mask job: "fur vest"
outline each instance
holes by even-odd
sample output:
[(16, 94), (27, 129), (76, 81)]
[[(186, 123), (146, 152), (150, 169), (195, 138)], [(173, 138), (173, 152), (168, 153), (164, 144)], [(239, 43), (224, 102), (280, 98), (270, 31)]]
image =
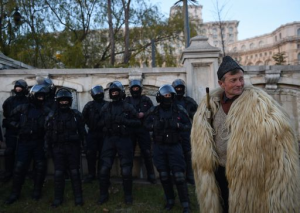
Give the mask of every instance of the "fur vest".
[[(291, 126), (288, 116), (277, 102), (265, 92), (261, 89), (252, 86), (245, 88), (241, 96), (233, 102), (226, 119), (225, 123), (230, 132), (228, 142), (227, 151), (226, 174), (229, 185), (229, 213), (281, 213), (300, 212), (299, 185), (300, 180), (299, 173), (299, 149), (295, 134)], [(201, 212), (208, 213), (221, 213), (222, 211), (219, 189), (215, 177), (214, 172), (218, 166), (218, 158), (213, 139), (214, 131), (207, 120), (206, 98), (204, 98), (200, 104), (194, 117), (191, 135), (192, 154), (192, 158), (196, 187), (197, 199), (200, 205)], [(223, 90), (217, 89), (210, 94), (210, 102), (212, 109), (212, 118), (220, 106), (220, 98)]]

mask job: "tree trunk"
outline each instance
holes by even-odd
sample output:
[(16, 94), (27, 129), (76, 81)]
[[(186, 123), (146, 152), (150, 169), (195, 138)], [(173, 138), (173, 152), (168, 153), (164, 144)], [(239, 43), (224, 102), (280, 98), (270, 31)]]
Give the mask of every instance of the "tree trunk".
[(115, 44), (114, 33), (114, 29), (112, 19), (111, 2), (111, 0), (108, 0), (108, 18), (109, 30), (109, 34), (110, 46), (111, 44), (110, 49), (110, 64), (113, 66), (115, 62)]
[(125, 17), (125, 21), (124, 44), (125, 44), (124, 55), (123, 63), (126, 64), (128, 64), (130, 58), (129, 45), (129, 22), (130, 10), (130, 6), (131, 0), (128, 0), (127, 4), (125, 0), (122, 0), (123, 7), (124, 9)]

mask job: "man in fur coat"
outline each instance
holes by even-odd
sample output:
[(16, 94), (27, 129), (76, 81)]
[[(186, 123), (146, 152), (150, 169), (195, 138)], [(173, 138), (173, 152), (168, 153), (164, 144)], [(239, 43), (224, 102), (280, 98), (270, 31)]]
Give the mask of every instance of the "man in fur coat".
[(261, 89), (252, 86), (244, 87), (243, 69), (229, 56), (225, 56), (217, 72), (220, 88), (210, 93), (209, 105), (206, 98), (202, 100), (194, 117), (191, 135), (192, 151), (192, 156), (197, 196), (201, 212), (208, 213), (219, 213), (223, 212), (240, 213), (267, 213), (300, 212), (299, 206), (300, 202), (299, 195), (299, 151), (295, 134), (290, 124), (289, 118), (280, 105)]

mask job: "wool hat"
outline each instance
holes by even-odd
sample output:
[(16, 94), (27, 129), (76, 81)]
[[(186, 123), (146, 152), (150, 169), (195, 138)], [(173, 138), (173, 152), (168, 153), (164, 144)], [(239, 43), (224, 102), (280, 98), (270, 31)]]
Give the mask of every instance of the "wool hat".
[(223, 60), (217, 72), (218, 80), (221, 80), (224, 75), (228, 72), (233, 70), (238, 69), (242, 70), (244, 73), (244, 70), (240, 67), (238, 63), (229, 56), (225, 56), (224, 58), (223, 56)]

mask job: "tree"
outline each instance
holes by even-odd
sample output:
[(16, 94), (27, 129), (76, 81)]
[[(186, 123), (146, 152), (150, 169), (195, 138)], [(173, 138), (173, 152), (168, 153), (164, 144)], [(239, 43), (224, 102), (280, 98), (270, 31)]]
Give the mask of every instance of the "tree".
[(182, 9), (183, 7), (184, 23), (184, 27), (185, 43), (185, 47), (187, 47), (189, 46), (190, 36), (189, 20), (188, 7), (188, 3), (197, 4), (198, 4), (197, 0), (181, 0), (177, 1), (174, 5), (178, 5), (182, 3), (183, 5)]
[(226, 3), (222, 4), (224, 5), (219, 6), (219, 0), (216, 0), (214, 5), (217, 18), (218, 25), (219, 31), (220, 29), (220, 33), (222, 48), (223, 56), (225, 56), (226, 55), (225, 48), (224, 30), (224, 21), (223, 16), (224, 10), (226, 6)]
[(285, 52), (280, 52), (280, 49), (279, 52), (273, 55), (272, 57), (275, 61), (276, 62), (275, 65), (282, 65), (286, 63), (286, 59), (285, 61), (286, 57), (287, 57)]

